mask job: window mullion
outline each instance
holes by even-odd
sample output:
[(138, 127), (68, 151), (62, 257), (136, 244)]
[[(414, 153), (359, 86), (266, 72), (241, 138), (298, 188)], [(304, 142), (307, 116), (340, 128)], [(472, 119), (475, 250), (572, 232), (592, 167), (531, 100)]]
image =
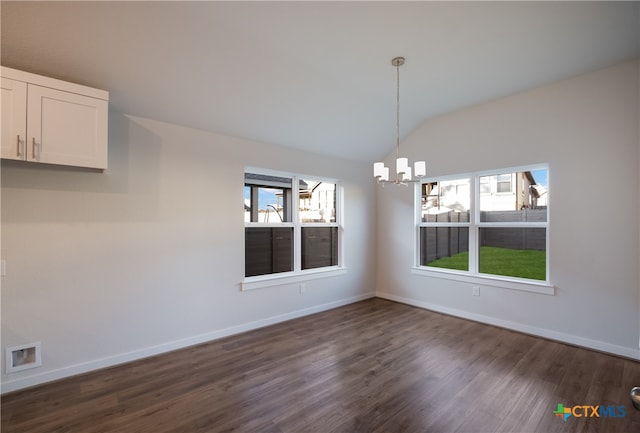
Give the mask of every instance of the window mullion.
[(471, 217), (469, 232), (469, 273), (477, 273), (479, 268), (478, 265), (478, 253), (479, 249), (478, 234), (479, 234), (478, 223), (480, 217), (480, 213), (478, 208), (480, 187), (479, 182), (479, 176), (473, 176), (470, 183), (471, 189), (470, 199)]
[(549, 223), (545, 222), (511, 222), (477, 222), (478, 227), (486, 227), (490, 228), (493, 227), (500, 228), (504, 227), (523, 228), (547, 228)]
[(294, 271), (298, 272), (302, 269), (301, 259), (302, 249), (301, 242), (302, 244), (301, 226), (299, 210), (299, 190), (300, 180), (298, 176), (292, 176), (292, 198), (290, 202), (292, 219), (294, 226)]

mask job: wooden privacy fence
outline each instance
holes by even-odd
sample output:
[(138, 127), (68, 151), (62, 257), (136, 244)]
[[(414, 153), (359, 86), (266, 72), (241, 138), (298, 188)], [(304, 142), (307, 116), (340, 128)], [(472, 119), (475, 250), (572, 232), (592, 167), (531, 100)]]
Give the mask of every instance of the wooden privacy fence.
[[(420, 227), (420, 260), (423, 265), (437, 259), (468, 251), (469, 227)], [(508, 227), (480, 227), (479, 232), (479, 245), (521, 250), (546, 250), (546, 228)], [(524, 209), (517, 211), (495, 211), (481, 212), (480, 218), (482, 222), (546, 222), (547, 213), (546, 209)], [(450, 212), (434, 215), (427, 215), (423, 218), (423, 222), (469, 222), (469, 212)]]
[[(459, 253), (468, 251), (469, 230), (468, 227), (420, 227), (420, 263), (424, 265), (439, 258), (452, 256)], [(424, 222), (469, 222), (469, 212), (458, 212), (450, 211), (450, 212), (433, 215), (426, 215), (422, 218)]]
[[(294, 249), (293, 245), (294, 235), (292, 227), (275, 228), (271, 227), (245, 227), (245, 277), (293, 271)], [(334, 226), (326, 227), (302, 227), (301, 232), (301, 269), (307, 269), (332, 266), (338, 265), (338, 228)]]

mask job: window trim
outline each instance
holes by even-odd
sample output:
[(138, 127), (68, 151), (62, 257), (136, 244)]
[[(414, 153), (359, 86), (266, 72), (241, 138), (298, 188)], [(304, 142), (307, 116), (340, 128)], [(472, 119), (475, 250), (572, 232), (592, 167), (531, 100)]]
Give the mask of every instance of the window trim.
[[(271, 227), (284, 228), (288, 227), (293, 228), (293, 270), (291, 271), (244, 277), (240, 281), (241, 292), (279, 285), (301, 283), (305, 281), (342, 275), (346, 273), (344, 239), (344, 187), (342, 181), (327, 177), (285, 172), (246, 166), (243, 172), (243, 180), (246, 173), (251, 173), (271, 176), (291, 178), (292, 182), (292, 222), (271, 223), (249, 222), (244, 222), (244, 228), (256, 227), (265, 228)], [(305, 179), (336, 184), (335, 199), (335, 222), (319, 223), (304, 223), (299, 220), (299, 183), (301, 179)], [(302, 270), (302, 257), (301, 232), (303, 227), (338, 227), (338, 265), (306, 269)], [(243, 248), (243, 265), (245, 262), (245, 252)]]
[[(494, 169), (475, 172), (425, 178), (414, 186), (414, 216), (415, 220), (414, 241), (414, 263), (412, 267), (412, 273), (418, 275), (470, 283), (476, 285), (480, 285), (524, 291), (549, 295), (555, 295), (555, 286), (551, 283), (550, 272), (550, 220), (549, 203), (547, 207), (547, 222), (499, 222), (480, 222), (480, 203), (481, 185), (480, 178), (484, 176), (517, 172), (532, 171), (542, 169), (546, 170), (549, 177), (549, 164), (532, 164), (530, 165)], [(489, 227), (509, 227), (546, 228), (546, 267), (545, 272), (546, 280), (539, 280), (480, 273), (478, 267), (478, 249), (477, 245), (479, 229)], [(469, 271), (464, 271), (424, 266), (420, 264), (420, 227), (456, 227), (469, 227)], [(470, 180), (470, 222), (436, 223), (422, 223), (421, 192), (423, 183), (455, 180), (464, 178)]]
[(347, 274), (347, 268), (339, 265), (330, 267), (316, 268), (298, 271), (294, 271), (271, 274), (267, 274), (258, 276), (246, 277), (241, 281), (240, 285), (242, 291), (248, 291), (263, 288), (282, 285), (301, 283), (311, 280), (326, 278)]
[(530, 292), (555, 296), (555, 287), (553, 284), (546, 282), (537, 283), (536, 280), (523, 279), (519, 279), (515, 277), (505, 277), (489, 274), (470, 274), (459, 271), (446, 269), (436, 270), (432, 268), (424, 266), (415, 266), (410, 270), (414, 274), (429, 277), (468, 283), (480, 286), (496, 287), (514, 290)]

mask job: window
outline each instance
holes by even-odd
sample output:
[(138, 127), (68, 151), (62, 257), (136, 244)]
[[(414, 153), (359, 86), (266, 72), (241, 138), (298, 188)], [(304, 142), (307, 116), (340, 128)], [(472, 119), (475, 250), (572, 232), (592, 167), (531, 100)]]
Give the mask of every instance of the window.
[(299, 218), (301, 226), (301, 270), (338, 265), (338, 226), (336, 222), (336, 194), (337, 188), (335, 183), (309, 180), (305, 180), (300, 183), (299, 198)]
[(485, 173), (478, 173), (448, 178), (426, 180), (420, 186), (420, 192), (417, 204), (418, 268), (444, 273), (538, 283), (548, 283), (548, 175), (547, 166), (533, 166)]
[(245, 278), (249, 277), (270, 276), (276, 274), (298, 274), (314, 270), (339, 267), (341, 258), (340, 185), (337, 181), (292, 175), (282, 175), (252, 170), (245, 172), (244, 183), (245, 259)]
[(419, 228), (420, 240), (420, 263), (424, 265), (433, 266), (434, 263), (439, 267), (465, 271), (469, 270), (467, 257), (469, 245), (470, 209), (471, 198), (470, 193), (470, 178), (465, 178), (458, 179), (435, 181), (422, 184), (421, 205), (421, 223)]
[(497, 193), (512, 193), (512, 181), (514, 173), (507, 173), (505, 174), (499, 174), (495, 176), (483, 176), (490, 178), (495, 177), (497, 188), (496, 186)]
[(294, 230), (291, 205), (293, 186), (291, 178), (245, 173), (245, 201), (244, 207), (245, 235), (245, 276), (251, 276), (293, 271), (293, 240)]

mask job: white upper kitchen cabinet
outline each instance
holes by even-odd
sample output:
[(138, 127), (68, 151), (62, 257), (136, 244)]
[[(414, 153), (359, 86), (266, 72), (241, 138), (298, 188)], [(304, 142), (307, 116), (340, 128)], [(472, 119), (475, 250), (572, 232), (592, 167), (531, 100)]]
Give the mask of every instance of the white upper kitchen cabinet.
[(1, 158), (21, 160), (33, 162), (103, 169), (107, 169), (108, 153), (108, 92), (8, 68), (1, 67), (2, 109)]

